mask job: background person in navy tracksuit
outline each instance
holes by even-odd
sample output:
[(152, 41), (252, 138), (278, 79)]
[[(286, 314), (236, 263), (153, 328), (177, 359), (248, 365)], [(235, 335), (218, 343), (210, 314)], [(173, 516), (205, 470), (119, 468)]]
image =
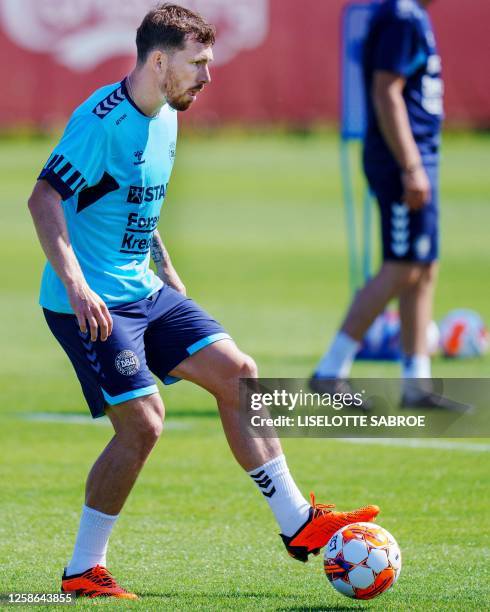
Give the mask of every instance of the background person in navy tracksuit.
[[(363, 64), (368, 106), (368, 123), (364, 146), (364, 168), (369, 184), (377, 199), (380, 211), (383, 249), (383, 262), (379, 271), (357, 294), (340, 329), (328, 350), (318, 365), (312, 380), (320, 384), (324, 381), (347, 377), (362, 338), (371, 324), (392, 298), (398, 297), (401, 317), (403, 351), (402, 374), (404, 379), (430, 378), (431, 371), (427, 345), (426, 331), (431, 318), (438, 257), (438, 175), (440, 132), (443, 113), (441, 65), (430, 20), (426, 9), (431, 0), (386, 0), (375, 10), (365, 43)], [(435, 402), (441, 407), (441, 399), (429, 394), (422, 384), (416, 386), (405, 384), (401, 404), (407, 406), (429, 406)]]

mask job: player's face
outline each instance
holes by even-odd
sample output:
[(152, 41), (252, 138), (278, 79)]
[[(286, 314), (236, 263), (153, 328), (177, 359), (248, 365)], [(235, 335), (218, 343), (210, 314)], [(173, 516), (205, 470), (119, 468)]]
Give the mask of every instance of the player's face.
[(209, 65), (213, 60), (213, 54), (211, 46), (200, 43), (193, 39), (187, 39), (185, 48), (170, 55), (168, 66), (163, 85), (163, 90), (169, 105), (177, 111), (186, 111), (196, 99), (197, 95), (211, 80), (209, 69)]

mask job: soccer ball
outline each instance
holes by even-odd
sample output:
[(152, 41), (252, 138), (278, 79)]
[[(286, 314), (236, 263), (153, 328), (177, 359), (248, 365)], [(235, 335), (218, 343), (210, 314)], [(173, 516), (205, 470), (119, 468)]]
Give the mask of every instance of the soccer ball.
[(480, 316), (475, 311), (464, 309), (459, 309), (451, 312), (440, 322), (441, 346), (443, 352), (446, 357), (462, 358), (482, 356), (488, 349), (490, 342), (489, 334)]
[[(393, 310), (387, 310), (380, 314), (375, 320), (366, 333), (363, 339), (362, 344), (358, 353), (355, 359), (398, 361), (401, 357), (400, 319), (398, 311)], [(440, 338), (438, 326), (433, 320), (428, 324), (427, 333), (427, 346), (429, 355), (434, 355), (438, 352)]]
[(349, 597), (356, 599), (371, 599), (388, 590), (398, 579), (401, 569), (401, 555), (399, 547), (392, 535), (388, 531), (373, 523), (361, 522), (348, 525), (337, 531), (331, 538), (327, 544), (324, 555), (324, 568), (327, 578), (337, 591)]
[(356, 358), (370, 360), (384, 360), (391, 361), (400, 359), (400, 321), (398, 312), (393, 310), (387, 310), (377, 317), (364, 336), (362, 344)]

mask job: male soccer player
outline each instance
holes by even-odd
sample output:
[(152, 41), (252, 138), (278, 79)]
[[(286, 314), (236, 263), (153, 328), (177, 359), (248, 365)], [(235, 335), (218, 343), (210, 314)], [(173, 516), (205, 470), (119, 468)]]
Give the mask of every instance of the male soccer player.
[(384, 260), (380, 270), (357, 294), (338, 333), (317, 367), (312, 380), (312, 386), (319, 387), (333, 380), (348, 378), (353, 360), (367, 329), (392, 298), (397, 297), (399, 301), (403, 351), (402, 374), (405, 382), (401, 405), (408, 407), (454, 407), (453, 403), (431, 393), (426, 385), (409, 383), (409, 379), (430, 379), (431, 371), (426, 332), (431, 318), (438, 254), (438, 172), (443, 86), (441, 75), (441, 61), (426, 8), (431, 0), (386, 0), (375, 10), (364, 47), (364, 70), (368, 111), (368, 123), (364, 146), (364, 168), (369, 184), (377, 199), (380, 209)]
[[(240, 428), (238, 386), (240, 377), (255, 378), (258, 374), (253, 360), (239, 350), (220, 325), (189, 298), (156, 229), (174, 161), (177, 132), (177, 112), (187, 110), (210, 79), (209, 64), (213, 58), (214, 28), (200, 16), (177, 5), (165, 4), (147, 13), (137, 32), (137, 65), (125, 80), (99, 89), (74, 111), (62, 138), (43, 169), (28, 204), (48, 262), (43, 275), (40, 300), (49, 327), (72, 362), (93, 417), (108, 416), (116, 433), (95, 463), (87, 479), (85, 501), (73, 554), (62, 578), (62, 589), (88, 597), (110, 596), (133, 599), (137, 596), (122, 589), (105, 567), (109, 535), (143, 465), (161, 433), (164, 407), (152, 374), (167, 384), (183, 378), (200, 385), (215, 396), (228, 442), (237, 461), (248, 472), (272, 510), (280, 526), (282, 539), (290, 555), (302, 561), (325, 545), (332, 533), (343, 525), (360, 520), (371, 521), (379, 510), (373, 505), (351, 512), (336, 512), (329, 506), (306, 502), (290, 475), (278, 440), (251, 438)], [(157, 276), (149, 268), (150, 254), (157, 267)]]

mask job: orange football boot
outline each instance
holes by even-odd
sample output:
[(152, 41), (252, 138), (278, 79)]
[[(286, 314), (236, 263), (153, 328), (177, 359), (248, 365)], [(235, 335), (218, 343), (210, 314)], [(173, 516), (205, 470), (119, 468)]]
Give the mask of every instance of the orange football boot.
[(371, 505), (349, 512), (333, 511), (334, 505), (316, 504), (314, 494), (310, 493), (311, 506), (309, 518), (299, 530), (291, 536), (280, 535), (290, 556), (302, 562), (307, 562), (309, 554), (318, 555), (321, 548), (325, 546), (336, 531), (346, 525), (358, 522), (372, 522), (379, 512), (379, 506)]
[(87, 597), (91, 598), (102, 597), (111, 597), (134, 600), (138, 598), (136, 594), (130, 593), (125, 590), (117, 584), (111, 573), (103, 566), (97, 565), (93, 568), (91, 568), (80, 574), (75, 574), (70, 576), (66, 576), (66, 567), (62, 579), (62, 583), (61, 592), (75, 592), (77, 597)]

